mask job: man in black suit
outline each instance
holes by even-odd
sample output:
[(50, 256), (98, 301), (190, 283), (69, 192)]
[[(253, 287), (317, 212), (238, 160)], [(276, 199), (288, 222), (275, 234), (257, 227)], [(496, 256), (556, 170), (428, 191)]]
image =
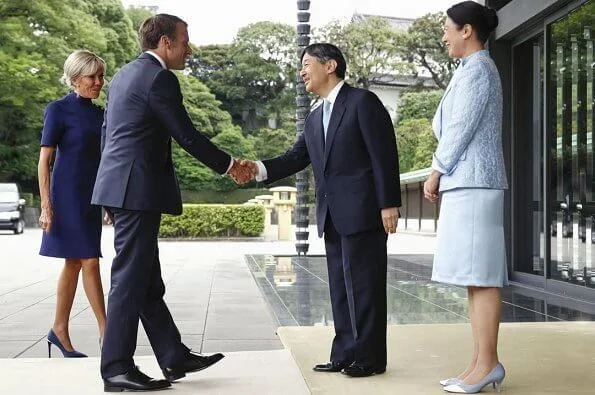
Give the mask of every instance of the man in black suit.
[[(171, 148), (172, 137), (191, 155), (218, 173), (229, 174), (239, 182), (247, 182), (251, 174), (226, 153), (217, 148), (209, 139), (195, 129), (185, 109), (178, 79), (169, 69), (184, 69), (186, 57), (191, 53), (186, 23), (175, 16), (160, 13), (144, 21), (139, 32), (143, 54), (137, 59), (124, 66), (114, 77), (109, 87), (102, 133), (102, 155), (92, 199), (93, 204), (104, 206), (114, 221), (116, 254), (112, 267), (107, 319), (101, 354), (101, 371), (105, 391), (154, 390), (165, 388), (187, 373), (204, 369), (223, 358), (222, 354), (205, 356), (193, 353), (182, 343), (180, 334), (163, 299), (165, 289), (161, 274), (157, 241), (162, 213), (181, 214), (182, 208), (180, 193), (172, 161)], [(139, 318), (142, 323), (166, 380), (154, 380), (140, 372), (133, 362)]]
[(304, 132), (284, 155), (261, 162), (242, 162), (251, 166), (257, 181), (273, 182), (298, 172), (311, 164), (316, 182), (317, 220), (319, 237), (324, 236), (326, 249), (330, 291), (335, 331), (329, 363), (314, 366), (314, 370), (321, 372), (341, 372), (355, 378), (383, 373), (386, 368), (386, 332), (387, 316), (386, 305), (387, 235), (396, 231), (401, 202), (398, 157), (394, 130), (388, 113), (376, 95), (366, 90), (354, 88), (344, 82), (346, 63), (341, 51), (334, 45), (322, 43), (309, 45), (303, 52), (301, 75), (307, 90), (323, 98), (323, 104), (314, 110), (306, 120)]

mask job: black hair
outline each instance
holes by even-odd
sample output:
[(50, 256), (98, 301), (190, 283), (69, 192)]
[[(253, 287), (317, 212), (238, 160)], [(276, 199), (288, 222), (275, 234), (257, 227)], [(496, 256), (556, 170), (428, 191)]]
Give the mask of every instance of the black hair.
[(476, 30), (478, 39), (483, 43), (487, 41), (490, 35), (498, 25), (498, 18), (495, 10), (472, 1), (465, 1), (454, 5), (446, 11), (447, 16), (460, 27), (462, 27), (466, 24), (470, 25)]
[(329, 43), (315, 43), (307, 46), (301, 54), (300, 61), (302, 61), (305, 54), (315, 57), (319, 62), (324, 64), (330, 60), (335, 60), (337, 64), (335, 72), (340, 79), (344, 79), (346, 72), (346, 61), (340, 49), (334, 45)]

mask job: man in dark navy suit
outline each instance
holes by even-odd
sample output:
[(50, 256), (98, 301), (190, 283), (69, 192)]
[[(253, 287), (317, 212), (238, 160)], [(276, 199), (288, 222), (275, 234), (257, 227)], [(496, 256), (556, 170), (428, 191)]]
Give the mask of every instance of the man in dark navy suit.
[(330, 292), (335, 330), (329, 363), (314, 366), (314, 370), (321, 372), (341, 372), (355, 378), (383, 373), (386, 368), (386, 339), (387, 311), (386, 305), (387, 235), (396, 231), (401, 202), (397, 147), (393, 126), (388, 113), (376, 95), (366, 90), (354, 88), (344, 82), (346, 63), (341, 51), (334, 45), (322, 43), (309, 45), (303, 52), (301, 75), (307, 90), (324, 98), (322, 105), (315, 109), (306, 120), (304, 132), (284, 155), (261, 162), (242, 162), (250, 165), (258, 181), (273, 182), (291, 175), (311, 164), (316, 182), (317, 220), (319, 237), (324, 235), (326, 249)]
[[(204, 369), (223, 358), (222, 354), (206, 356), (193, 353), (182, 343), (180, 334), (163, 299), (165, 289), (161, 274), (157, 242), (161, 213), (181, 214), (182, 208), (180, 193), (172, 161), (171, 148), (172, 137), (191, 155), (218, 173), (229, 174), (238, 182), (247, 182), (251, 176), (250, 172), (195, 129), (185, 109), (178, 79), (169, 69), (179, 70), (185, 68), (185, 58), (191, 53), (186, 23), (175, 16), (160, 13), (144, 21), (139, 32), (143, 54), (137, 59), (124, 66), (114, 77), (109, 87), (102, 133), (102, 154), (92, 199), (93, 204), (104, 206), (114, 222), (116, 256), (113, 260), (106, 326), (101, 353), (101, 371), (105, 391), (142, 391), (162, 389), (188, 373)], [(133, 355), (135, 351), (139, 318), (142, 323), (166, 380), (155, 380), (143, 374), (134, 364)]]

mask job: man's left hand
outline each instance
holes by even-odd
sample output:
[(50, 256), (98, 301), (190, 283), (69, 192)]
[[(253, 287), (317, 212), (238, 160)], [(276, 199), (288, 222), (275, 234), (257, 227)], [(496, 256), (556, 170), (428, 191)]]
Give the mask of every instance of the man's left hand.
[(392, 207), (388, 208), (381, 209), (381, 216), (384, 228), (387, 234), (391, 233), (395, 233), (397, 228), (398, 222), (399, 213), (397, 207)]

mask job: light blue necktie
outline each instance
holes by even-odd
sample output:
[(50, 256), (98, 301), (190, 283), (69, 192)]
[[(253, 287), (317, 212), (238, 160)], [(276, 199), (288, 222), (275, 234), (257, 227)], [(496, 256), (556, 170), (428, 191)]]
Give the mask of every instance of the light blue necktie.
[(330, 101), (325, 99), (323, 102), (323, 117), (322, 122), (323, 120), (324, 137), (326, 141), (326, 137), (329, 123), (331, 114), (331, 103)]

